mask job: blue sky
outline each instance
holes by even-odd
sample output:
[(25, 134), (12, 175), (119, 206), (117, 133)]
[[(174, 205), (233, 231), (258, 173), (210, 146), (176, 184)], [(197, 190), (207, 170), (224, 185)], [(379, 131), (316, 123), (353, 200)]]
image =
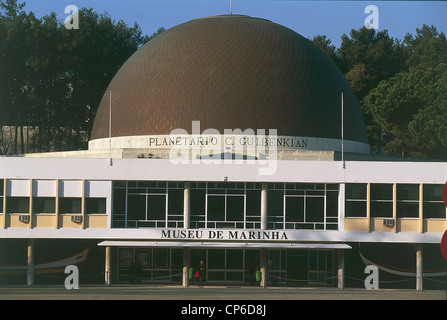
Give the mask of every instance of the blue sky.
[[(232, 0), (233, 14), (242, 14), (267, 19), (285, 26), (308, 38), (318, 35), (326, 35), (337, 48), (341, 42), (340, 38), (342, 34), (349, 34), (351, 29), (358, 29), (364, 25), (365, 19), (368, 15), (364, 12), (367, 5), (376, 5), (379, 11), (379, 30), (388, 30), (390, 36), (401, 39), (408, 33), (415, 34), (415, 30), (425, 24), (434, 25), (438, 30), (447, 34), (447, 1), (298, 1), (290, 0), (286, 1)], [(62, 21), (68, 15), (63, 12), (67, 5), (74, 5), (79, 8), (86, 7), (91, 8), (100, 13), (107, 12), (113, 19), (122, 20), (131, 26), (135, 21), (139, 24), (145, 34), (151, 34), (161, 27), (169, 28), (192, 19), (219, 14), (227, 14), (230, 10), (230, 0), (27, 0), (25, 8), (26, 12), (32, 11), (39, 17), (54, 11)], [(82, 27), (82, 19), (79, 26)]]

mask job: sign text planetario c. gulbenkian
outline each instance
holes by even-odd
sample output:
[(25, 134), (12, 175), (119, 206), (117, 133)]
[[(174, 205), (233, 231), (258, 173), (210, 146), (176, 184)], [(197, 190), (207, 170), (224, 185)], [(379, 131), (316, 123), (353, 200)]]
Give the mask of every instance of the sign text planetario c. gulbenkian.
[(247, 231), (243, 230), (197, 230), (185, 229), (181, 230), (175, 229), (166, 229), (161, 231), (161, 239), (182, 239), (221, 240), (288, 240), (286, 232), (280, 231), (256, 230)]

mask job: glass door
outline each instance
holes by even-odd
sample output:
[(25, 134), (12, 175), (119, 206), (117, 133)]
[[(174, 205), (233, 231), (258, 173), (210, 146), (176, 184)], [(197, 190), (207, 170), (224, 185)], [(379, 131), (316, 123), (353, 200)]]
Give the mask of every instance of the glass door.
[(333, 285), (334, 281), (334, 258), (333, 251), (323, 250), (309, 250), (308, 267), (308, 275), (309, 285), (315, 285), (320, 286)]
[(287, 282), (291, 285), (307, 285), (308, 279), (308, 250), (288, 250), (287, 261)]
[(278, 285), (287, 283), (286, 270), (286, 250), (268, 250), (268, 281), (269, 285)]

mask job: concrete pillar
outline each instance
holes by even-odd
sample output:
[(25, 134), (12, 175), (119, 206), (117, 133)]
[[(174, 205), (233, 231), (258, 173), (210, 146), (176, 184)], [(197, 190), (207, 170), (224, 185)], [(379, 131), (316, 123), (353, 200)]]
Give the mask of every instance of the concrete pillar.
[[(191, 188), (190, 186), (190, 182), (184, 182), (184, 208), (183, 212), (184, 216), (184, 229), (190, 229), (190, 192)], [(183, 272), (182, 281), (183, 287), (189, 287), (189, 270), (191, 262), (190, 263), (191, 252), (191, 248), (183, 248)]]
[(393, 227), (393, 232), (397, 233), (397, 185), (395, 182), (393, 185), (393, 218), (394, 222)]
[(263, 248), (261, 249), (260, 250), (260, 265), (261, 279), (260, 286), (264, 288), (268, 287), (267, 286), (268, 280), (268, 258), (267, 249)]
[(112, 248), (109, 246), (106, 247), (105, 260), (105, 285), (107, 286), (111, 285), (111, 254)]
[(418, 291), (422, 291), (423, 289), (423, 245), (421, 244), (417, 244), (416, 249), (417, 249), (416, 254), (416, 290)]
[(339, 249), (338, 252), (338, 288), (341, 290), (345, 289), (344, 288), (344, 271), (345, 273), (344, 251), (343, 249)]
[(29, 239), (28, 243), (27, 254), (27, 285), (32, 286), (34, 283), (34, 250), (35, 240), (33, 239)]
[(30, 185), (29, 190), (30, 194), (29, 201), (29, 222), (28, 226), (31, 230), (32, 229), (35, 222), (34, 223), (33, 208), (33, 179), (30, 179), (29, 182)]
[(2, 193), (3, 199), (3, 219), (3, 227), (4, 229), (7, 228), (7, 218), (6, 220), (7, 214), (6, 206), (7, 198), (7, 179), (3, 179), (3, 195)]
[(183, 210), (184, 216), (184, 228), (186, 229), (190, 228), (190, 182), (185, 182), (184, 185), (184, 212)]
[[(268, 201), (267, 203), (268, 193), (268, 183), (262, 183), (261, 196), (261, 229), (266, 231), (267, 227), (267, 207)], [(268, 258), (267, 249), (262, 248), (260, 251), (260, 265), (261, 279), (260, 286), (266, 289), (268, 281), (268, 269), (267, 262)]]
[(184, 288), (189, 287), (189, 269), (191, 265), (191, 249), (189, 248), (184, 248), (183, 251), (183, 278), (182, 283)]
[(268, 184), (266, 183), (262, 183), (261, 196), (261, 228), (262, 230), (266, 230), (267, 228), (267, 204), (268, 204), (267, 200), (268, 194)]

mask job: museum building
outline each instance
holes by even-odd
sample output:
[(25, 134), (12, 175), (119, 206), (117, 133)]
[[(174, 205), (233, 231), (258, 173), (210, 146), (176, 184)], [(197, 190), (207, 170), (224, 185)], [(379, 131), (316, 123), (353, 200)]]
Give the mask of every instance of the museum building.
[(439, 248), (442, 236), (447, 227), (446, 209), (442, 195), (447, 176), (447, 163), (371, 154), (362, 113), (350, 86), (335, 64), (308, 40), (291, 30), (268, 20), (238, 15), (221, 15), (191, 20), (165, 31), (148, 42), (129, 58), (111, 81), (98, 108), (88, 150), (0, 157), (0, 282), (36, 283), (63, 282), (65, 265), (79, 265), (81, 283), (162, 283), (196, 285), (194, 273), (201, 259), (206, 263), (206, 284), (314, 286), (363, 286), (365, 266), (373, 264), (378, 267), (382, 286), (421, 288), (441, 286), (447, 279), (447, 266)]

